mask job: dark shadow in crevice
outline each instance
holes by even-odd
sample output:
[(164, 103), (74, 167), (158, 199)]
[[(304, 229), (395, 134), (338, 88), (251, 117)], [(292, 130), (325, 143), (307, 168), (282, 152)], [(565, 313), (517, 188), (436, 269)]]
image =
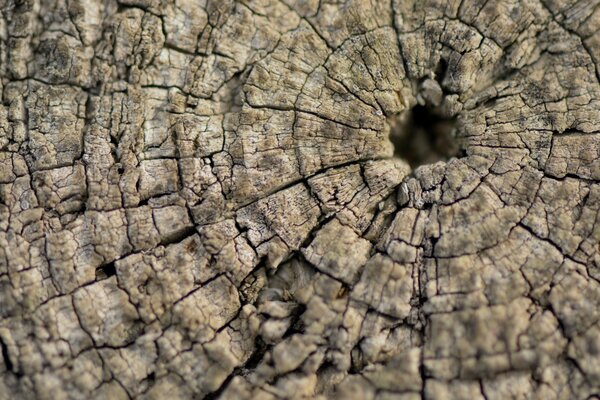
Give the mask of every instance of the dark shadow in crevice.
[(115, 264), (116, 263), (112, 262), (108, 264), (106, 264), (96, 268), (96, 280), (101, 280), (109, 278), (115, 275), (116, 273), (116, 269)]
[(0, 337), (0, 347), (6, 370), (13, 372), (13, 367), (14, 367), (9, 355), (8, 348), (4, 341)]
[(418, 105), (410, 110), (390, 120), (390, 139), (395, 148), (395, 156), (408, 162), (413, 169), (419, 166), (447, 160), (460, 155), (460, 147), (455, 137), (456, 117), (450, 118), (445, 118), (439, 115), (433, 107)]
[(223, 382), (218, 389), (204, 396), (204, 400), (211, 400), (220, 398), (231, 382), (236, 376), (245, 376), (257, 367), (263, 359), (265, 355), (272, 347), (268, 345), (258, 336), (255, 340), (255, 349), (248, 360), (241, 366), (234, 368), (234, 369)]

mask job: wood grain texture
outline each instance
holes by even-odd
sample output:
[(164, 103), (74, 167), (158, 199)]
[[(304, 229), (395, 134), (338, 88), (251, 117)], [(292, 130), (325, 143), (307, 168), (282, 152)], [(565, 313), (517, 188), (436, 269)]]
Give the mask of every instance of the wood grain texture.
[(592, 399), (600, 393), (600, 2), (591, 0), (0, 0), (0, 399), (280, 399), (299, 398), (384, 399)]

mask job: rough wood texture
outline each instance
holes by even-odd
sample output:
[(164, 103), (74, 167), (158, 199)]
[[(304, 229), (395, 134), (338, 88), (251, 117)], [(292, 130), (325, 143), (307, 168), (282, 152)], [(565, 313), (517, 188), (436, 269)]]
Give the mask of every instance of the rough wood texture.
[[(410, 399), (587, 399), (600, 393), (600, 2), (589, 0), (0, 0), (0, 92), (0, 399), (175, 399), (198, 398), (249, 399), (303, 398)], [(443, 141), (424, 148), (426, 134)]]

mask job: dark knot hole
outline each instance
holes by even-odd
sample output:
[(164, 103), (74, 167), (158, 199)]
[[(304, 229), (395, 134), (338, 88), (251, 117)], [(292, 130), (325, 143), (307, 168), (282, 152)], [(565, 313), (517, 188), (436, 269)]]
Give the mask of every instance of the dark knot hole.
[(395, 156), (408, 162), (413, 169), (419, 166), (447, 160), (460, 154), (460, 148), (456, 136), (456, 116), (449, 118), (442, 117), (436, 108), (429, 105), (416, 105), (416, 106), (390, 121), (390, 139), (395, 148)]

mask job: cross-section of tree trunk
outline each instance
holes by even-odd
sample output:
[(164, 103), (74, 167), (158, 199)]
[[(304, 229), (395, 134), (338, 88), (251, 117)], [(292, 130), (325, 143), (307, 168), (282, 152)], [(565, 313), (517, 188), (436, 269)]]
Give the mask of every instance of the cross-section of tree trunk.
[(279, 399), (302, 398), (379, 399), (591, 399), (600, 394), (600, 2), (591, 0), (0, 0), (0, 399)]

